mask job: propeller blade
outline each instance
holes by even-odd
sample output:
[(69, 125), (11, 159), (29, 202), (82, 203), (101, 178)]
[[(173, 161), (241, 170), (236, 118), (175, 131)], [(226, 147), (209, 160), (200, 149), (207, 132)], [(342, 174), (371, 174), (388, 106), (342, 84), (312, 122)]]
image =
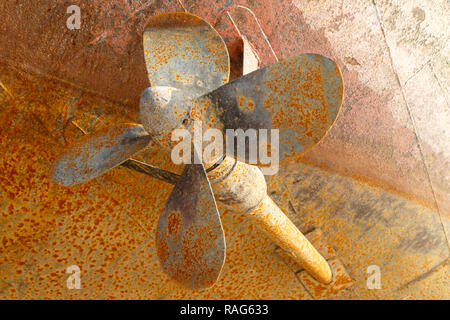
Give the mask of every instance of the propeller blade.
[(228, 52), (225, 43), (215, 29), (204, 20), (194, 15), (182, 12), (160, 14), (151, 18), (146, 27), (143, 36), (144, 56), (149, 79), (151, 86), (165, 86), (177, 88), (186, 92), (191, 97), (197, 97), (218, 87), (228, 82), (230, 67)]
[(225, 240), (221, 222), (209, 181), (202, 164), (187, 164), (180, 178), (171, 193), (165, 207), (165, 211), (160, 215), (157, 231), (157, 252), (164, 270), (174, 279), (185, 286), (195, 289), (201, 289), (210, 287), (217, 281), (225, 260)]
[(52, 180), (56, 183), (66, 186), (75, 185), (92, 179), (117, 166), (124, 162), (132, 155), (146, 146), (150, 141), (150, 137), (141, 125), (135, 124), (120, 124), (115, 126), (104, 128), (100, 130), (86, 135), (71, 145), (66, 152), (61, 155), (54, 166), (52, 174)]
[[(194, 100), (192, 106), (191, 115), (194, 119), (203, 120), (206, 126), (218, 128), (222, 130), (225, 135), (225, 129), (279, 129), (279, 158), (282, 163), (300, 155), (321, 141), (335, 121), (341, 106), (343, 97), (343, 81), (341, 73), (335, 62), (328, 58), (317, 54), (302, 54), (302, 55), (278, 62), (262, 69), (256, 70)], [(249, 143), (246, 144), (246, 157), (248, 160)], [(231, 156), (236, 156), (236, 152), (232, 151), (227, 153)], [(246, 159), (237, 157), (242, 161)]]

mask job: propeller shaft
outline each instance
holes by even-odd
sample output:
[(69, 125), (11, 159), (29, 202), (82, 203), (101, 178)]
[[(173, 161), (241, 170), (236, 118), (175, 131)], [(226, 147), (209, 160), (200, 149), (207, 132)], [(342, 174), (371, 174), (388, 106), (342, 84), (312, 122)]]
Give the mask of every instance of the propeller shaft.
[(229, 157), (226, 157), (218, 167), (210, 172), (208, 174), (216, 199), (224, 204), (228, 209), (237, 213), (242, 213), (254, 221), (259, 228), (263, 231), (280, 247), (289, 253), (294, 260), (314, 277), (318, 281), (325, 284), (331, 283), (332, 277), (332, 272), (327, 262), (307, 239), (290, 220), (274, 202), (267, 193), (267, 187), (264, 176), (258, 167), (246, 164)]

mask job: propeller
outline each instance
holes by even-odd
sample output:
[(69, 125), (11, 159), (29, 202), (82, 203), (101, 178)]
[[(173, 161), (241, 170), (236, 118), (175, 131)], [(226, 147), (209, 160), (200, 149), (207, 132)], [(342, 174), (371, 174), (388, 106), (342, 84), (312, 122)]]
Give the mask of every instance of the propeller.
[[(122, 124), (88, 134), (68, 148), (55, 163), (52, 176), (54, 182), (68, 186), (88, 181), (121, 164), (152, 176), (175, 184), (158, 222), (156, 241), (158, 256), (165, 271), (174, 279), (185, 286), (196, 289), (208, 288), (217, 281), (225, 260), (225, 237), (213, 193), (203, 163), (186, 164), (181, 176), (129, 159), (134, 154), (145, 147), (151, 139), (164, 147), (171, 148), (174, 142), (170, 138), (172, 130), (179, 128), (189, 128), (193, 120), (201, 120), (208, 127), (221, 129), (224, 134), (227, 129), (279, 129), (280, 143), (280, 159), (285, 162), (297, 157), (322, 139), (335, 121), (342, 101), (343, 89), (342, 77), (338, 67), (332, 60), (317, 54), (305, 54), (282, 61), (246, 75), (227, 84), (229, 76), (229, 57), (225, 44), (213, 27), (199, 17), (185, 13), (166, 13), (152, 17), (145, 29), (143, 40), (146, 66), (151, 87), (143, 92), (140, 103), (142, 125), (136, 124)], [(197, 152), (203, 151), (193, 149), (193, 156), (198, 158)], [(235, 155), (234, 151), (226, 150), (231, 156)], [(245, 153), (250, 152), (247, 144)]]

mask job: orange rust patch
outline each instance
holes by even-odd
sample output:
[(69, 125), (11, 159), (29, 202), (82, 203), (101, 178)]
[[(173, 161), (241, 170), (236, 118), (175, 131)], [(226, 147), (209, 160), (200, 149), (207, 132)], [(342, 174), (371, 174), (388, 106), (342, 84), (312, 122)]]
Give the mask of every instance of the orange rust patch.
[(181, 222), (182, 224), (181, 217), (181, 212), (177, 210), (178, 211), (171, 211), (168, 215), (168, 226), (169, 236), (174, 236), (180, 233), (181, 231)]
[(253, 100), (249, 97), (241, 96), (243, 95), (239, 95), (236, 97), (238, 104), (238, 106), (240, 110), (246, 113), (250, 113), (254, 111), (255, 104)]

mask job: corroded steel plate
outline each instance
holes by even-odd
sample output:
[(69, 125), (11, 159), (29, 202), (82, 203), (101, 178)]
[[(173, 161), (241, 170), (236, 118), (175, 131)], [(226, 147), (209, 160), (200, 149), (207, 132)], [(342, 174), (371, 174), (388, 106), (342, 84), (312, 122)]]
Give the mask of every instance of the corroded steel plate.
[(230, 69), (228, 52), (225, 43), (212, 26), (202, 19), (194, 15), (182, 12), (166, 13), (155, 16), (148, 22), (143, 35), (144, 52), (149, 81), (151, 86), (167, 86), (185, 90), (193, 97), (199, 96), (228, 82)]
[(304, 54), (275, 63), (265, 68), (254, 71), (194, 100), (190, 116), (195, 119), (202, 119), (208, 127), (220, 128), (225, 133), (225, 129), (279, 129), (279, 135), (280, 163), (284, 162), (303, 153), (321, 141), (335, 121), (342, 103), (344, 86), (341, 73), (335, 62), (328, 58), (317, 54)]
[(225, 260), (225, 239), (220, 218), (210, 184), (203, 166), (199, 164), (186, 165), (181, 177), (172, 191), (166, 204), (165, 209), (159, 219), (157, 231), (157, 253), (164, 270), (175, 280), (188, 287), (199, 289), (211, 287), (217, 281)]
[(150, 137), (142, 126), (137, 124), (120, 124), (115, 126), (104, 128), (98, 131), (88, 134), (72, 144), (65, 153), (63, 153), (55, 164), (52, 175), (52, 179), (56, 183), (67, 186), (74, 185), (90, 180), (115, 167), (126, 161), (129, 157), (147, 145), (150, 141)]

